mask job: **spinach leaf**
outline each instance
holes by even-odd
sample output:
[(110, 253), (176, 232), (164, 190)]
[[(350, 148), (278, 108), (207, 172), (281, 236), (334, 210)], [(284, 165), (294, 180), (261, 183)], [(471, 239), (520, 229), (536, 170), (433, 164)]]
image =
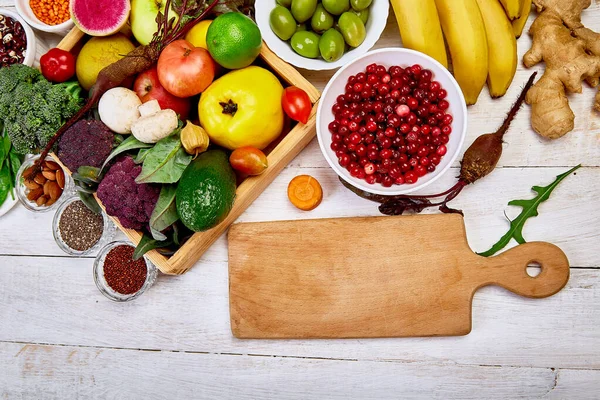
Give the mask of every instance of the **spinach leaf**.
[(149, 143), (144, 143), (138, 140), (132, 135), (131, 135), (121, 143), (118, 147), (114, 149), (105, 161), (101, 168), (100, 167), (100, 172), (102, 172), (108, 163), (117, 156), (125, 152), (137, 149), (148, 148), (152, 147), (154, 145)]
[(156, 205), (150, 218), (150, 226), (152, 237), (157, 240), (166, 240), (166, 236), (160, 232), (162, 231), (176, 222), (179, 218), (176, 207), (175, 198), (177, 186), (172, 184), (170, 185), (163, 185)]
[(96, 214), (101, 214), (102, 210), (95, 197), (91, 193), (87, 193), (83, 191), (78, 191), (78, 195), (80, 199), (88, 209), (89, 209)]
[(15, 197), (14, 192), (12, 189), (16, 187), (16, 175), (21, 165), (22, 161), (22, 156), (14, 152), (14, 149), (9, 152), (8, 164), (11, 183), (11, 191), (10, 189), (11, 198), (14, 200)]
[(11, 146), (10, 138), (7, 135), (3, 137), (0, 143), (0, 168), (2, 168), (4, 164), (5, 161), (9, 158), (9, 154)]
[(135, 249), (133, 255), (133, 259), (137, 260), (149, 251), (155, 249), (168, 246), (172, 244), (172, 241), (170, 240), (159, 241), (154, 239), (146, 233), (145, 233)]
[(145, 156), (141, 173), (136, 179), (136, 183), (174, 183), (178, 182), (185, 169), (192, 160), (192, 156), (187, 154), (182, 146), (179, 131), (178, 132), (160, 140)]
[(12, 188), (11, 178), (9, 169), (8, 164), (4, 164), (4, 165), (0, 170), (0, 206), (4, 203), (9, 193)]
[(149, 152), (150, 152), (151, 148), (143, 148), (145, 149), (140, 149), (137, 156), (134, 161), (136, 164), (140, 164), (144, 162), (145, 159)]

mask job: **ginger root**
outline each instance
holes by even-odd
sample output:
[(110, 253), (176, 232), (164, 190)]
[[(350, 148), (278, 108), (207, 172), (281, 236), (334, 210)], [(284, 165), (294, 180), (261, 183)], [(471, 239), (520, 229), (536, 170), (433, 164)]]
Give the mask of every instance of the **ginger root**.
[[(592, 0), (532, 0), (540, 13), (528, 31), (533, 37), (532, 47), (525, 55), (523, 60), (526, 67), (531, 67), (542, 61), (547, 65), (544, 74), (528, 92), (526, 102), (532, 106), (531, 124), (534, 130), (542, 136), (552, 139), (559, 138), (573, 129), (575, 116), (569, 105), (566, 92), (582, 93), (582, 80), (594, 87), (598, 86), (600, 75), (600, 35), (583, 26), (580, 16), (581, 12), (590, 6)], [(600, 92), (596, 94), (594, 108), (600, 112)]]

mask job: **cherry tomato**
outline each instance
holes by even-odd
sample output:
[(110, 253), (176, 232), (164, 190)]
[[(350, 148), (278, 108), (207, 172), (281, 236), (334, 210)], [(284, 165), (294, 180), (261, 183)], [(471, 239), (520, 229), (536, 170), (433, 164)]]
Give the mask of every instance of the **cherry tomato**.
[(282, 107), (285, 113), (293, 120), (306, 124), (310, 115), (312, 109), (312, 105), (308, 94), (303, 90), (294, 86), (290, 86), (285, 89), (282, 98)]
[(52, 48), (45, 54), (40, 59), (41, 70), (44, 77), (51, 82), (59, 83), (67, 81), (75, 75), (75, 57), (70, 52), (57, 48)]
[(234, 150), (230, 156), (229, 160), (232, 168), (244, 174), (251, 175), (258, 175), (264, 172), (268, 166), (268, 161), (266, 155), (260, 150), (254, 147), (246, 146)]
[(208, 51), (199, 47), (195, 47), (186, 40), (181, 39), (173, 42), (166, 47), (162, 52), (159, 57), (157, 65), (158, 77), (161, 84), (168, 92), (175, 96), (183, 98), (193, 96), (202, 92), (212, 83), (215, 73), (215, 65)]

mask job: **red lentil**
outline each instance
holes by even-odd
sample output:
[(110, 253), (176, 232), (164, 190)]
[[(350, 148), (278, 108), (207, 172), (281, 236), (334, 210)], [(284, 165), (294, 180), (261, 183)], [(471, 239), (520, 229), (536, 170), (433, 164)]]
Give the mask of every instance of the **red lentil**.
[(30, 0), (30, 6), (34, 14), (40, 21), (48, 25), (57, 25), (66, 21), (70, 18), (69, 7), (69, 0)]
[(147, 267), (144, 259), (133, 260), (134, 247), (126, 245), (121, 245), (115, 247), (109, 251), (105, 258), (103, 270), (105, 279), (107, 283), (112, 289), (121, 294), (133, 294), (140, 290), (146, 280), (147, 274)]

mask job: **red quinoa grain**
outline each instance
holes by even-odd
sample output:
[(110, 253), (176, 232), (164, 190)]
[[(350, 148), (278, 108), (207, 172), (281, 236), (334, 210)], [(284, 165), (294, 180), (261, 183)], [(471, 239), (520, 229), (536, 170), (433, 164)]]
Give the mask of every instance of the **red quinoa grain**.
[(126, 245), (121, 245), (111, 249), (105, 258), (103, 270), (104, 270), (104, 277), (108, 285), (117, 292), (124, 295), (133, 294), (140, 290), (146, 280), (147, 274), (147, 267), (144, 259), (133, 260), (134, 247)]

